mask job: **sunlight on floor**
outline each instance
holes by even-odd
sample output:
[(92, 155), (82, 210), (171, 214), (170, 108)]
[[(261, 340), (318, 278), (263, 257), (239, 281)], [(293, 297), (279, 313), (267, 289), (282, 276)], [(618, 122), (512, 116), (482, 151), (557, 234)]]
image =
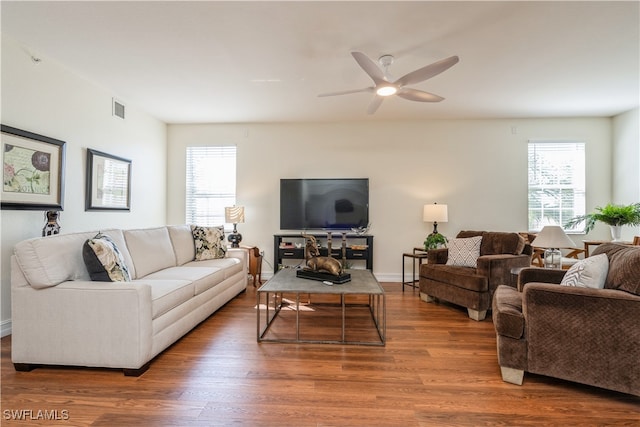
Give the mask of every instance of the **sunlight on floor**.
[[(290, 300), (283, 297), (282, 302), (282, 310), (296, 311), (296, 305), (295, 301)], [(299, 311), (317, 311), (308, 303), (303, 303), (301, 302), (299, 306)], [(260, 304), (259, 307), (260, 310), (266, 310), (267, 308), (265, 304)], [(254, 309), (258, 309), (258, 306), (254, 306)], [(270, 307), (271, 310), (274, 307)]]

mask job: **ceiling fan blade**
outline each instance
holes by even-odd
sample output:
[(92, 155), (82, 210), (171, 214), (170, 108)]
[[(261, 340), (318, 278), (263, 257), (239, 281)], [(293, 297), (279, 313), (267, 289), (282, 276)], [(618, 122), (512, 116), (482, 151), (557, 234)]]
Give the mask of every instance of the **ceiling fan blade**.
[(369, 75), (376, 85), (387, 83), (383, 71), (369, 58), (363, 53), (359, 52), (352, 52), (351, 54), (358, 63), (363, 70)]
[(421, 68), (405, 75), (394, 82), (396, 84), (400, 86), (415, 84), (436, 76), (456, 64), (459, 60), (458, 56), (453, 56), (441, 60)]
[(354, 93), (365, 92), (371, 92), (375, 89), (373, 87), (369, 87), (367, 88), (359, 89), (342, 91), (334, 92), (319, 94), (318, 97), (324, 97), (342, 95)]
[(405, 99), (413, 101), (426, 102), (441, 102), (444, 98), (437, 95), (426, 92), (419, 90), (408, 88), (402, 88), (396, 95)]
[(371, 115), (375, 113), (385, 98), (383, 97), (375, 95), (373, 99), (369, 105), (367, 109), (367, 114)]

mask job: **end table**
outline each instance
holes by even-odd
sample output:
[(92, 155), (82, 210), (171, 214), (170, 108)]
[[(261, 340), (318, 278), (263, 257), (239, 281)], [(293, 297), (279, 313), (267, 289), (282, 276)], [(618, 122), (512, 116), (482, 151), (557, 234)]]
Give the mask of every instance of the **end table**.
[(253, 278), (253, 286), (256, 287), (256, 281), (260, 284), (262, 284), (261, 273), (263, 256), (262, 256), (258, 247), (252, 246), (240, 246), (242, 248), (248, 251), (249, 255), (249, 273)]
[[(419, 248), (415, 247), (411, 253), (403, 253), (402, 257), (402, 292), (404, 292), (405, 285), (412, 287), (414, 292), (417, 286), (416, 283), (419, 282), (419, 276), (416, 280), (416, 260), (418, 263), (418, 274), (423, 261), (427, 259), (428, 254), (423, 248)], [(410, 257), (412, 264), (412, 281), (405, 281), (405, 259)]]

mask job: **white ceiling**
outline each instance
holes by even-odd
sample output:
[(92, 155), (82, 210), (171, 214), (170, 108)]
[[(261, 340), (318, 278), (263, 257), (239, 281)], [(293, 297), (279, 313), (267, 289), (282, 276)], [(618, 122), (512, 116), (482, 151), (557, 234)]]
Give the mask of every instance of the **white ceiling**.
[[(29, 53), (46, 61), (55, 61), (108, 90), (123, 103), (132, 104), (168, 123), (378, 120), (453, 118), (611, 116), (639, 106), (639, 73), (640, 57), (639, 2), (482, 2), (419, 2), (224, 2), (208, 1), (186, 2), (19, 2), (1, 1), (2, 33), (25, 45)], [(324, 98), (316, 97), (321, 93), (369, 87), (372, 82), (349, 53), (360, 50), (375, 60), (384, 53), (396, 56), (389, 72), (396, 77), (451, 55), (458, 55), (461, 62), (442, 74), (413, 87), (445, 97), (441, 103), (412, 102), (396, 97), (388, 98), (373, 117), (365, 114), (372, 95), (363, 93)]]

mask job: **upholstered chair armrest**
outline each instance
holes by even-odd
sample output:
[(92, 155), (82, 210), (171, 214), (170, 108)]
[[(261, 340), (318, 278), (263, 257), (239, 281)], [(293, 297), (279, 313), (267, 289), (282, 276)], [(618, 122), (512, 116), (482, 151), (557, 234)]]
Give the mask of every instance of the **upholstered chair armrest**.
[(427, 259), (429, 264), (446, 264), (448, 256), (448, 248), (439, 248), (437, 249), (433, 249), (428, 251), (428, 257)]
[(521, 270), (518, 276), (518, 288), (521, 292), (526, 284), (532, 282), (538, 282), (554, 284), (559, 284), (562, 280), (567, 271), (567, 270), (531, 267), (529, 268), (525, 268)]
[(528, 255), (497, 254), (499, 255), (484, 255), (479, 257), (477, 261), (477, 273), (488, 278), (489, 282), (489, 289), (494, 290), (501, 285), (507, 285), (512, 286), (511, 274), (511, 270), (517, 268), (523, 268), (529, 266), (532, 258)]
[(528, 371), (587, 384), (596, 384), (600, 387), (609, 388), (640, 396), (640, 365), (638, 361), (638, 349), (640, 345), (640, 296), (618, 290), (581, 288), (531, 282), (523, 289), (523, 307), (528, 345)]

